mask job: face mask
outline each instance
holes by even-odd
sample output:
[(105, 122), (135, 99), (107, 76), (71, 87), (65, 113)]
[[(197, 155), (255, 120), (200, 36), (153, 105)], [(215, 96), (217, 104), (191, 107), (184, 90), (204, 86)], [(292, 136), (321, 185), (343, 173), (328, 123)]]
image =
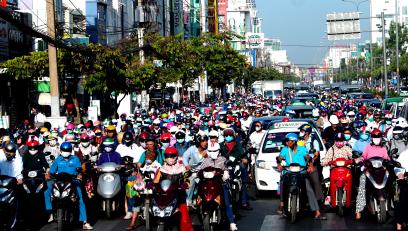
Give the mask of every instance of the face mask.
[(218, 158), (219, 152), (220, 151), (215, 151), (211, 152), (207, 152), (209, 153), (209, 157), (214, 160)]
[(162, 147), (164, 148), (168, 148), (170, 144), (171, 143), (162, 143)]
[(399, 140), (400, 138), (401, 137), (397, 134), (393, 136), (394, 140)]
[(62, 156), (65, 158), (69, 157), (71, 154), (71, 152), (62, 151), (61, 153), (61, 157)]
[(390, 120), (386, 120), (386, 124), (389, 125), (391, 125), (392, 122)]
[(57, 143), (56, 140), (50, 140), (49, 143), (50, 146), (52, 147), (56, 146)]
[(32, 155), (34, 155), (38, 153), (38, 150), (29, 150), (29, 153)]
[(228, 143), (233, 141), (234, 139), (234, 137), (232, 136), (226, 136), (225, 139), (226, 142)]
[(351, 135), (349, 134), (345, 134), (344, 137), (345, 135), (345, 140), (347, 140), (347, 141), (351, 139)]
[(168, 165), (174, 165), (176, 163), (176, 159), (174, 158), (168, 158), (165, 160)]
[(141, 123), (136, 123), (136, 126), (139, 127), (143, 124)]
[(260, 131), (261, 129), (261, 127), (256, 126), (255, 129), (256, 131)]
[(381, 144), (381, 138), (373, 138), (373, 141), (374, 145), (378, 145), (377, 146)]
[(90, 145), (90, 142), (82, 142), (81, 145), (86, 148), (87, 147)]
[(146, 159), (145, 162), (145, 164), (149, 165), (152, 164), (152, 160), (148, 159)]
[(300, 132), (299, 135), (299, 137), (304, 137), (305, 135), (305, 133), (304, 132)]
[(313, 117), (313, 120), (316, 121), (320, 118), (318, 117)]
[(105, 152), (111, 152), (112, 151), (112, 147), (106, 147), (104, 148)]
[(344, 142), (342, 141), (336, 141), (335, 144), (337, 148), (342, 148), (344, 146)]
[(184, 139), (177, 139), (177, 142), (181, 144), (182, 143), (186, 140)]
[(362, 140), (367, 141), (369, 139), (369, 135), (364, 133), (365, 134), (361, 134), (360, 137)]
[(185, 127), (187, 129), (189, 129), (190, 125), (186, 124)]
[(73, 134), (73, 130), (67, 130), (67, 134)]

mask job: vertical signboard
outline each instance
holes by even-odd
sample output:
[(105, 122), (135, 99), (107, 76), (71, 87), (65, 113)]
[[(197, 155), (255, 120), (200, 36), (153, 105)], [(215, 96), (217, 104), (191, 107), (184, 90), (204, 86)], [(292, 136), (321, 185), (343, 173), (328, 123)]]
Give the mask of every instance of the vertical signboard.
[(183, 11), (183, 0), (173, 0), (173, 4), (174, 20), (174, 31), (175, 35), (179, 34), (184, 32)]

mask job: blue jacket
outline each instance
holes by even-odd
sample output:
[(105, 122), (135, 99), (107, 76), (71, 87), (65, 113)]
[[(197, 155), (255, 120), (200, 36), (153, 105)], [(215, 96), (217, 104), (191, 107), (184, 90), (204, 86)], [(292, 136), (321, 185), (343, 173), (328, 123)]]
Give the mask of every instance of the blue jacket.
[(77, 156), (71, 155), (66, 161), (62, 156), (58, 156), (57, 158), (51, 166), (50, 171), (51, 174), (62, 173), (67, 173), (72, 175), (76, 175), (78, 174), (77, 169), (82, 167), (80, 161), (80, 160)]

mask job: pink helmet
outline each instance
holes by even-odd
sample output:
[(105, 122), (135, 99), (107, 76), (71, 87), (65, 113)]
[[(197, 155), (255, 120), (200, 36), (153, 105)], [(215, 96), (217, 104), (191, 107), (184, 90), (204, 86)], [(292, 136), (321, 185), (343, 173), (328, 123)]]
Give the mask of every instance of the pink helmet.
[(213, 120), (209, 120), (208, 122), (208, 126), (214, 126), (214, 121)]
[(75, 128), (74, 124), (70, 123), (69, 122), (66, 126), (66, 129), (71, 130), (73, 130)]
[(81, 142), (85, 142), (89, 141), (90, 138), (89, 138), (88, 134), (81, 134), (80, 138)]
[(169, 122), (170, 123), (167, 123), (166, 127), (168, 127), (166, 128), (170, 130), (174, 125), (174, 122)]

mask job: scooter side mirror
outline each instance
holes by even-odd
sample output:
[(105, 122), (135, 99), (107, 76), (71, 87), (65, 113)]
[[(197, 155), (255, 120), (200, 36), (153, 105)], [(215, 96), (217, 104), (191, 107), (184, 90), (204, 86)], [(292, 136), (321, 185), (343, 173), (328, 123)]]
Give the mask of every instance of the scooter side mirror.
[(393, 150), (392, 148), (391, 154), (393, 155), (397, 154), (399, 150), (397, 149), (399, 148), (394, 148)]

